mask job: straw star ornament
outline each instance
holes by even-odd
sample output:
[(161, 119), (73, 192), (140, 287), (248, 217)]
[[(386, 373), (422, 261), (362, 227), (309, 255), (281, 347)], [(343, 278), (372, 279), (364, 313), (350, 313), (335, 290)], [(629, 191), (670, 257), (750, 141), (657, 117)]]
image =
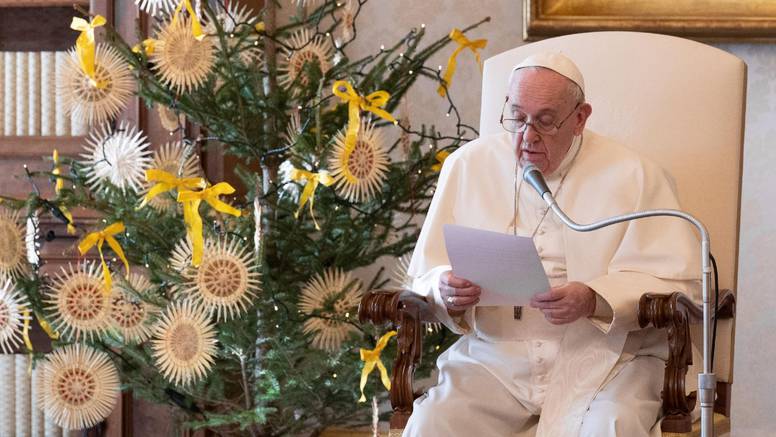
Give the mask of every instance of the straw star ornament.
[(349, 335), (358, 331), (356, 327), (351, 324), (349, 320), (358, 308), (362, 291), (362, 285), (359, 280), (354, 280), (350, 274), (338, 269), (328, 269), (321, 275), (316, 275), (304, 287), (299, 305), (299, 309), (305, 314), (310, 316), (303, 325), (303, 332), (312, 335), (312, 346), (321, 349), (332, 352), (337, 350)]
[(213, 365), (216, 352), (216, 331), (206, 311), (193, 304), (190, 300), (173, 302), (166, 309), (155, 326), (151, 343), (152, 353), (160, 372), (167, 380), (178, 386), (185, 386), (196, 382), (205, 377)]
[(41, 393), (39, 401), (45, 412), (59, 426), (66, 429), (76, 430), (88, 428), (97, 424), (106, 418), (114, 408), (120, 391), (118, 372), (115, 366), (107, 354), (81, 344), (72, 344), (56, 348), (47, 356), (35, 371), (42, 374), (37, 382)]

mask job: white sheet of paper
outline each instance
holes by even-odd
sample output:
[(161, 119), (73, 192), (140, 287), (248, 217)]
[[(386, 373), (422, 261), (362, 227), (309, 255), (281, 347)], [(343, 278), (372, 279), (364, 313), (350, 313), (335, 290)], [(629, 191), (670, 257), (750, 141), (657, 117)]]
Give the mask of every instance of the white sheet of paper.
[(443, 229), (448, 257), (455, 275), (466, 279), (480, 286), (482, 290), (479, 306), (527, 306), (534, 294), (549, 290), (550, 285), (534, 244), (531, 238), (516, 236), (455, 225), (446, 224)]

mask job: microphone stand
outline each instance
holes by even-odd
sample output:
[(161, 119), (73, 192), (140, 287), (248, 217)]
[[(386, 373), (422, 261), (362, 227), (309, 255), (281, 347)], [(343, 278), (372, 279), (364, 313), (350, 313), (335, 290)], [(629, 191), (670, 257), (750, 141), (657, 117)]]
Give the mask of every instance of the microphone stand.
[(570, 228), (579, 232), (590, 232), (610, 225), (647, 217), (664, 216), (669, 216), (681, 218), (690, 222), (700, 231), (701, 239), (702, 281), (703, 325), (703, 372), (698, 375), (698, 388), (701, 412), (701, 437), (714, 437), (713, 409), (714, 405), (716, 384), (716, 377), (711, 368), (711, 317), (709, 289), (711, 271), (709, 251), (710, 247), (710, 241), (707, 229), (698, 219), (691, 215), (682, 211), (671, 209), (660, 209), (637, 212), (612, 217), (589, 224), (578, 224), (572, 220), (561, 210), (536, 167), (529, 164), (524, 168), (524, 179), (530, 183), (540, 194), (542, 198), (558, 217)]

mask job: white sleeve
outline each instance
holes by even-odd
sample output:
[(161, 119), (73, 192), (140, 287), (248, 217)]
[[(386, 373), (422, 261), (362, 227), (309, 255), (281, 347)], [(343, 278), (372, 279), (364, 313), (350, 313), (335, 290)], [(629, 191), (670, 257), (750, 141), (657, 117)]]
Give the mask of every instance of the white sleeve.
[(460, 153), (454, 153), (446, 159), (440, 174), (439, 180), (410, 263), (408, 274), (413, 280), (413, 291), (422, 296), (432, 307), (432, 311), (439, 320), (455, 333), (462, 334), (468, 333), (472, 325), (473, 310), (469, 308), (462, 317), (451, 317), (441, 297), (439, 287), (439, 279), (443, 273), (451, 270), (443, 237), (443, 225), (455, 223), (454, 210), (464, 163), (458, 159)]

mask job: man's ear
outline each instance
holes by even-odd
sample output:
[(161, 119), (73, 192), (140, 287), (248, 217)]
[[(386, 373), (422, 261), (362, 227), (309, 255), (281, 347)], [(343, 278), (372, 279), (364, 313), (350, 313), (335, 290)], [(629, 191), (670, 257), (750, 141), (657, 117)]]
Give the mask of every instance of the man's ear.
[(587, 120), (592, 113), (592, 107), (589, 103), (585, 102), (580, 107), (576, 117), (576, 125), (574, 131), (575, 135), (580, 135), (584, 130)]

